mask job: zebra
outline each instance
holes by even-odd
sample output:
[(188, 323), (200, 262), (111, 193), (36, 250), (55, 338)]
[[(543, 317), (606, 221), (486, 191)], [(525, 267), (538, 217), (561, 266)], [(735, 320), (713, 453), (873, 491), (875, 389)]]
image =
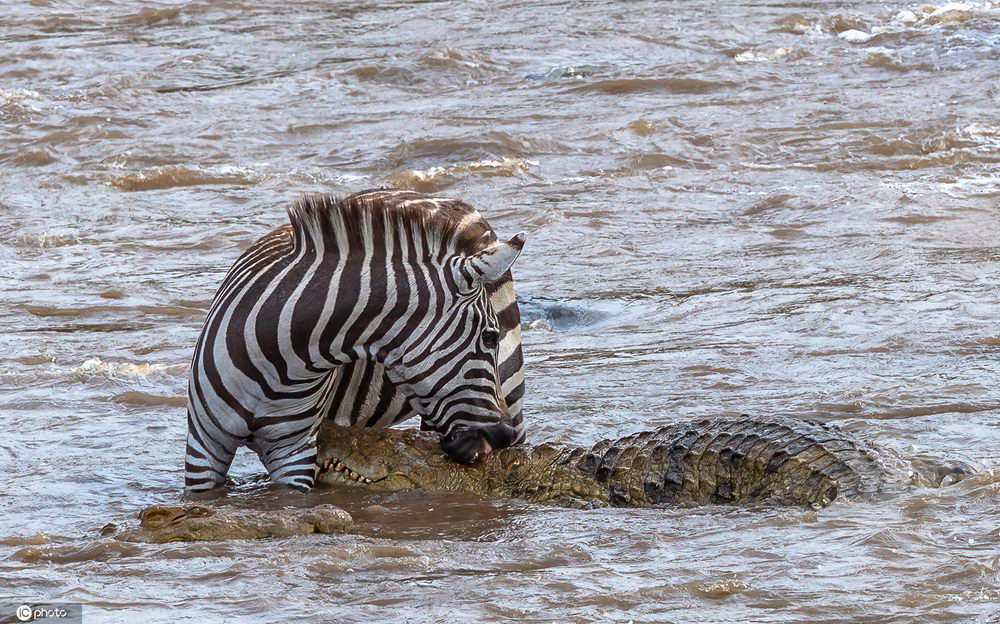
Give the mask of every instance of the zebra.
[(458, 462), (473, 463), (490, 451), (524, 441), (524, 381), (519, 315), (509, 269), (524, 247), (524, 232), (501, 242), (479, 212), (465, 202), (407, 191), (374, 188), (340, 199), (325, 194), (305, 197), (288, 208), (289, 223), (269, 233), (250, 246), (231, 267), (214, 298), (194, 350), (188, 387), (185, 489), (190, 492), (206, 491), (224, 483), (237, 449), (247, 445), (258, 455), (272, 481), (309, 491), (318, 475), (316, 434), (324, 418), (356, 426), (389, 426), (419, 414), (422, 428), (440, 432), (442, 450)]

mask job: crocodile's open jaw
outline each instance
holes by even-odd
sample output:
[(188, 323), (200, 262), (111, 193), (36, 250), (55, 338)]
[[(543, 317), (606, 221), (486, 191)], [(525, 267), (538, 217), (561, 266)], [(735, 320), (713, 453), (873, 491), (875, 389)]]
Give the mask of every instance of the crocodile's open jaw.
[(319, 461), (318, 482), (333, 485), (345, 485), (390, 491), (420, 487), (428, 475), (440, 475), (442, 469), (456, 469), (462, 467), (448, 459), (442, 451), (436, 434), (414, 430), (393, 430), (389, 432), (382, 430), (338, 426), (331, 423), (324, 423), (320, 430), (318, 439)]
[(369, 484), (384, 480), (387, 475), (383, 475), (372, 478), (364, 475), (354, 470), (349, 466), (342, 462), (339, 457), (332, 457), (323, 461), (320, 465), (319, 471), (321, 475), (327, 474), (329, 476), (325, 480), (332, 482), (340, 476), (339, 480), (345, 482), (354, 482), (360, 484)]
[[(413, 486), (409, 479), (394, 487), (392, 476), (397, 475), (407, 462), (407, 457), (401, 457), (388, 439), (381, 439), (377, 436), (372, 436), (370, 430), (336, 426), (326, 424), (320, 432), (318, 482), (330, 485), (343, 485), (393, 490)], [(392, 465), (388, 462), (399, 460), (400, 466)]]

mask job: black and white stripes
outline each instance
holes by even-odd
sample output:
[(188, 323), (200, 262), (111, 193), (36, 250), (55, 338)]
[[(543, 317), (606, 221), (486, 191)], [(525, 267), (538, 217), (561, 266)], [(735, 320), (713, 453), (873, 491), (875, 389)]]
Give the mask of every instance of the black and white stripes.
[(446, 433), (442, 447), (458, 461), (475, 461), (480, 454), (524, 439), (521, 400), (524, 388), (519, 319), (509, 268), (522, 249), (524, 234), (500, 242), (478, 212), (463, 202), (404, 191), (373, 190), (338, 200), (323, 195), (306, 199), (289, 208), (290, 223), (257, 241), (234, 264), (216, 295), (194, 353), (189, 387), (186, 486), (191, 491), (210, 489), (223, 481), (236, 450), (246, 444), (256, 451), (273, 480), (304, 489), (312, 487), (317, 472), (315, 436), (323, 417), (358, 426), (387, 426), (419, 414), (423, 427)]

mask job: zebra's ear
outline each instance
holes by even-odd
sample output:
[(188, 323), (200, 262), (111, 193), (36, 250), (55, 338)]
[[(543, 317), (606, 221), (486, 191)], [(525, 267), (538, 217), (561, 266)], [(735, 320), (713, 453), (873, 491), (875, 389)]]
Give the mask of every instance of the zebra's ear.
[(482, 284), (495, 282), (501, 278), (510, 268), (521, 252), (525, 241), (525, 232), (520, 232), (507, 241), (498, 241), (469, 257), (467, 261), (467, 265), (476, 282)]

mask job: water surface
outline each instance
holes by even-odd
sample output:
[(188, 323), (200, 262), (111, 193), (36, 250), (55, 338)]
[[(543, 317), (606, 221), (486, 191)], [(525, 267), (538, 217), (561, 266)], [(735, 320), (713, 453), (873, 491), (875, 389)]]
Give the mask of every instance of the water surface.
[[(916, 6), (893, 2), (418, 2), (219, 1), (35, 0), (8, 4), (0, 26), (0, 216), (0, 408), (6, 432), (0, 440), (0, 599), (83, 601), (88, 622), (183, 621), (311, 622), (1000, 622), (1000, 479), (995, 472), (1000, 444), (1000, 291), (1000, 4)], [(529, 232), (515, 275), (530, 331), (525, 331), (530, 439), (583, 444), (686, 418), (722, 414), (785, 415), (833, 421), (890, 448), (977, 460), (987, 472), (946, 490), (921, 490), (884, 504), (838, 504), (824, 510), (726, 508), (570, 511), (502, 501), (411, 493), (361, 496), (333, 489), (303, 496), (250, 484), (229, 494), (232, 504), (270, 508), (333, 502), (355, 514), (360, 534), (217, 544), (124, 545), (96, 539), (99, 527), (180, 495), (185, 428), (183, 405), (189, 355), (215, 288), (240, 250), (285, 219), (282, 208), (305, 192), (349, 193), (382, 184), (456, 196), (478, 206), (500, 233)], [(233, 471), (244, 478), (261, 472), (255, 457), (243, 453)]]

